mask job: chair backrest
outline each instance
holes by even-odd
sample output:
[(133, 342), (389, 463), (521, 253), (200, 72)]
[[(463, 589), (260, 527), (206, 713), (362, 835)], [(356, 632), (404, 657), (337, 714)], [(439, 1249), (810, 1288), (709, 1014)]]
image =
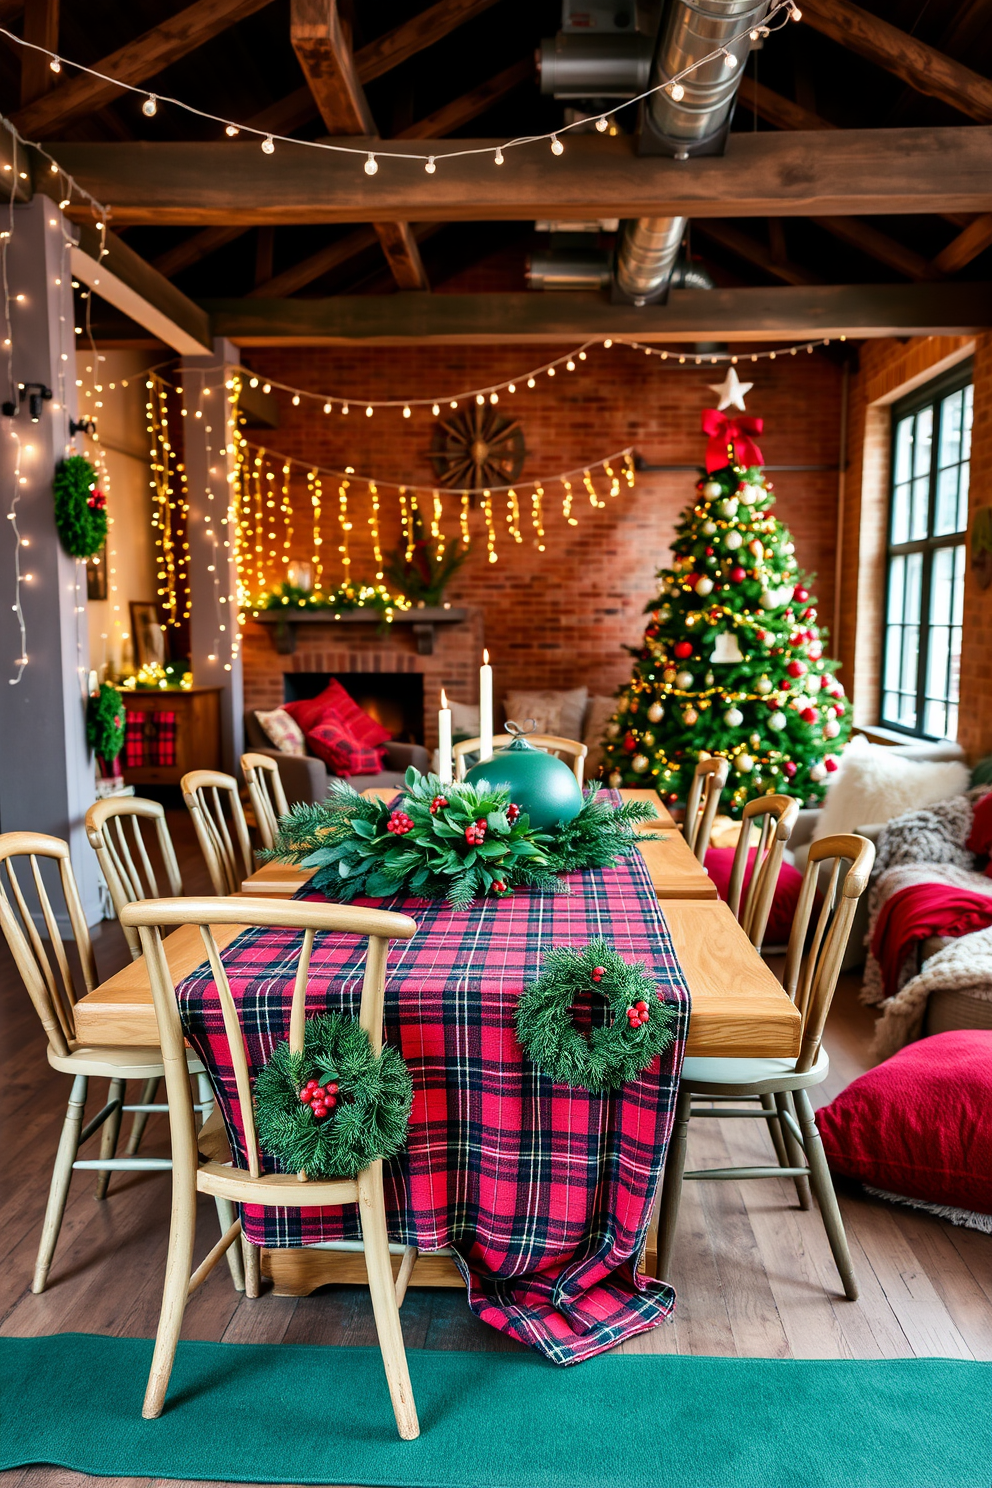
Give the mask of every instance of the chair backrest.
[(195, 770), (182, 776), (181, 786), (208, 869), (215, 893), (220, 895), (237, 893), (244, 878), (252, 873), (254, 866), (248, 829), (238, 791), (238, 783), (233, 776), (211, 770)]
[[(816, 1062), (824, 1026), (837, 983), (859, 898), (866, 889), (875, 857), (875, 847), (869, 839), (855, 834), (837, 834), (812, 842), (787, 950), (784, 987), (799, 1009), (802, 1019), (801, 1050), (795, 1069), (804, 1073)], [(823, 866), (831, 863), (829, 880), (808, 948), (807, 943)]]
[[(528, 734), (525, 741), (531, 746), (564, 759), (570, 766), (580, 787), (583, 785), (585, 761), (589, 747), (580, 741), (548, 734)], [(464, 780), (467, 770), (466, 755), (477, 752), (481, 745), (481, 738), (475, 738), (461, 741), (453, 746), (456, 781)], [(494, 739), (494, 752), (508, 748), (514, 741), (512, 737), (501, 737)]]
[(278, 762), (270, 756), (257, 753), (246, 753), (241, 756), (240, 765), (249, 793), (259, 833), (264, 848), (269, 849), (273, 848), (278, 829), (278, 819), (288, 814), (289, 808), (279, 772)]
[[(64, 1057), (75, 1040), (74, 1007), (79, 995), (59, 928), (57, 913), (45, 888), (38, 859), (49, 859), (57, 862), (64, 907), (79, 956), (84, 993), (94, 990), (98, 981), (92, 945), (69, 857), (68, 843), (54, 837), (30, 832), (11, 832), (0, 835), (0, 867), (6, 868), (6, 884), (0, 871), (0, 926), (19, 972), (54, 1051)], [(14, 867), (14, 858), (27, 858), (37, 904), (47, 932), (48, 947), (39, 931), (28, 900)]]
[(244, 1030), (212, 928), (218, 925), (285, 928), (302, 932), (289, 1021), (289, 1041), (292, 1052), (303, 1052), (308, 976), (315, 935), (319, 932), (343, 933), (367, 939), (359, 1020), (376, 1054), (381, 1051), (386, 963), (390, 939), (409, 940), (417, 931), (417, 923), (408, 916), (376, 909), (248, 897), (147, 900), (124, 908), (122, 920), (139, 931), (150, 981), (166, 1075), (173, 1152), (195, 1160), (196, 1136), (183, 1035), (173, 981), (163, 949), (162, 931), (189, 924), (198, 925), (218, 993), (228, 1050), (229, 1068), (233, 1071), (250, 1178), (262, 1176), (257, 1142), (250, 1073)]
[[(141, 899), (160, 897), (164, 888), (174, 895), (181, 895), (183, 890), (179, 867), (162, 804), (142, 798), (121, 796), (105, 798), (93, 804), (86, 813), (85, 823), (88, 840), (95, 851), (118, 917), (124, 905)], [(142, 822), (155, 834), (165, 882), (160, 886), (142, 831)], [(139, 936), (134, 929), (123, 926), (133, 960), (141, 956)]]
[[(785, 850), (799, 812), (799, 801), (786, 795), (772, 794), (749, 801), (743, 808), (741, 829), (734, 856), (728, 892), (729, 906), (757, 950), (761, 949)], [(752, 827), (760, 826), (752, 873), (745, 892), (744, 878), (751, 847)]]
[(729, 773), (729, 762), (724, 756), (712, 756), (697, 763), (688, 795), (683, 826), (684, 837), (700, 863), (704, 862), (706, 852), (709, 846), (713, 820), (716, 814), (721, 794)]

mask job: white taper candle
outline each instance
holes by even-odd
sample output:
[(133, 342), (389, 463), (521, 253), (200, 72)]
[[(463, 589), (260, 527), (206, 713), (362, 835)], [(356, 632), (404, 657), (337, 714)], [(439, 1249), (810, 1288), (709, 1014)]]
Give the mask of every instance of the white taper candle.
[(483, 663), (480, 669), (480, 700), (479, 709), (480, 761), (489, 760), (493, 755), (493, 677), (488, 650), (483, 651)]
[(452, 734), (452, 713), (447, 703), (446, 693), (441, 689), (441, 705), (438, 716), (439, 758), (438, 774), (441, 782), (447, 784), (453, 781)]

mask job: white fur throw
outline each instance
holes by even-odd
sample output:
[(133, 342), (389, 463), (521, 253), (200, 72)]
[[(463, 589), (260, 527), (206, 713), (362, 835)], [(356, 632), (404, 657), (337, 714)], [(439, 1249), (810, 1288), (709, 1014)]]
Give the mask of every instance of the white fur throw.
[(872, 745), (861, 736), (856, 736), (844, 751), (839, 768), (828, 787), (825, 802), (814, 829), (814, 841), (836, 833), (854, 832), (858, 826), (886, 822), (908, 811), (963, 793), (969, 784), (968, 770), (961, 761), (917, 761), (883, 746)]
[[(987, 1001), (992, 1001), (992, 928), (973, 932), (954, 940), (926, 961), (921, 971), (904, 985), (899, 992), (882, 1003), (882, 1015), (876, 1025), (871, 1054), (875, 1062), (881, 1062), (918, 1037), (921, 1031), (929, 998), (935, 992), (949, 990)], [(990, 894), (992, 885), (986, 878)]]

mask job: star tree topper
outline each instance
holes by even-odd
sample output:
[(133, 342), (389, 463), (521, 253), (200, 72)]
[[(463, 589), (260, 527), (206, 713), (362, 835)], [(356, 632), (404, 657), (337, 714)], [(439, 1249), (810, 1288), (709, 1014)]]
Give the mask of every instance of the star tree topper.
[(727, 371), (726, 376), (722, 384), (709, 386), (718, 396), (718, 411), (722, 411), (732, 406), (744, 413), (745, 409), (744, 397), (754, 387), (754, 383), (743, 383), (739, 380), (735, 366), (729, 365)]

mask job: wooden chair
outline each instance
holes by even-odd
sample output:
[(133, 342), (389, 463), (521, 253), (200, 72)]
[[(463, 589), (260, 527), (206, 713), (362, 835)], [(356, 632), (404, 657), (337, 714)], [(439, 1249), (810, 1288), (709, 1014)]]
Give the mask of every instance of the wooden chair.
[[(168, 890), (172, 895), (182, 895), (183, 889), (178, 863), (162, 805), (155, 801), (134, 797), (108, 797), (93, 804), (86, 813), (85, 822), (87, 837), (96, 855), (118, 917), (124, 905), (147, 897), (158, 898), (161, 892), (142, 832), (142, 821), (153, 825)], [(137, 931), (122, 926), (133, 959), (140, 959), (141, 951)], [(133, 841), (128, 844), (128, 825)]]
[[(580, 741), (548, 734), (530, 734), (524, 736), (529, 745), (562, 758), (569, 764), (581, 788), (583, 784), (585, 760), (589, 747)], [(481, 746), (481, 738), (461, 740), (452, 749), (455, 766), (455, 778), (459, 781), (464, 780), (467, 772), (466, 755), (478, 752)], [(494, 739), (494, 752), (508, 748), (514, 739), (501, 737)]]
[(267, 849), (273, 848), (278, 829), (278, 819), (288, 814), (289, 808), (279, 772), (278, 762), (270, 756), (254, 753), (245, 753), (240, 760), (241, 770), (247, 786), (262, 844)]
[[(212, 770), (194, 770), (182, 776), (181, 786), (207, 866), (214, 892), (219, 895), (237, 894), (244, 879), (255, 869), (248, 830), (235, 777)], [(230, 828), (224, 805), (225, 799), (230, 819)]]
[[(6, 867), (9, 895), (0, 876), (0, 927), (48, 1039), (47, 1059), (53, 1069), (74, 1077), (53, 1172), (31, 1291), (44, 1292), (59, 1235), (73, 1170), (98, 1171), (96, 1199), (104, 1199), (112, 1171), (166, 1171), (172, 1166), (168, 1158), (136, 1158), (137, 1140), (133, 1133), (126, 1158), (117, 1158), (116, 1149), (123, 1111), (142, 1116), (168, 1108), (145, 1101), (135, 1105), (125, 1104), (126, 1080), (140, 1080), (154, 1089), (165, 1071), (159, 1048), (81, 1046), (76, 1039), (73, 1009), (78, 998), (77, 987), (59, 928), (59, 918), (49, 896), (38, 859), (56, 864), (64, 912), (75, 941), (84, 993), (93, 990), (98, 981), (91, 942), (65, 842), (44, 834), (16, 832), (0, 835), (0, 864)], [(197, 1075), (200, 1099), (197, 1109), (209, 1114), (213, 1104), (212, 1091), (201, 1062), (184, 1048), (181, 1064), (187, 1102), (191, 1104), (189, 1074)], [(83, 1118), (90, 1077), (110, 1081), (108, 1102), (84, 1127)], [(43, 939), (14, 866), (16, 858), (27, 858), (41, 920), (48, 935)], [(103, 1127), (99, 1158), (78, 1160), (78, 1148)], [(226, 1227), (233, 1217), (233, 1209), (225, 1199), (218, 1207)], [(240, 1261), (232, 1269), (243, 1290)]]
[(683, 825), (683, 836), (701, 864), (709, 847), (713, 820), (716, 814), (721, 794), (729, 773), (729, 761), (721, 756), (712, 756), (697, 763), (688, 796)]
[[(846, 1297), (856, 1300), (858, 1289), (842, 1220), (807, 1090), (825, 1080), (830, 1064), (821, 1042), (825, 1021), (835, 989), (857, 904), (867, 885), (876, 850), (868, 839), (855, 835), (835, 835), (812, 843), (789, 943), (784, 985), (801, 1013), (801, 1049), (796, 1059), (749, 1059), (689, 1058), (684, 1061), (662, 1194), (656, 1276), (663, 1278), (669, 1274), (683, 1179), (734, 1180), (789, 1177), (807, 1180), (816, 1196)], [(772, 1094), (791, 1166), (762, 1166), (684, 1171), (689, 1117), (768, 1118), (764, 1108), (736, 1106), (729, 1110), (720, 1103), (748, 1100)], [(805, 959), (803, 954), (813, 915), (820, 871), (822, 863), (831, 864), (828, 886)], [(710, 1106), (693, 1106), (693, 1095), (710, 1102)], [(842, 881), (840, 875), (844, 863), (851, 864)]]
[[(235, 897), (147, 901), (124, 907), (126, 923), (139, 929), (149, 975), (165, 1066), (174, 1159), (172, 1219), (162, 1309), (143, 1411), (144, 1418), (158, 1418), (163, 1408), (186, 1302), (223, 1254), (242, 1234), (237, 1219), (196, 1269), (191, 1272), (197, 1192), (213, 1193), (233, 1202), (287, 1208), (359, 1204), (369, 1287), (388, 1386), (400, 1437), (413, 1440), (420, 1432), (408, 1371), (387, 1236), (381, 1161), (377, 1160), (352, 1179), (306, 1180), (297, 1175), (263, 1171), (259, 1156), (243, 1028), (211, 926), (222, 924), (283, 927), (303, 932), (291, 1006), (289, 1040), (294, 1052), (304, 1049), (306, 982), (316, 932), (344, 933), (368, 939), (359, 1019), (377, 1054), (381, 1048), (386, 963), (390, 939), (409, 940), (417, 930), (416, 921), (396, 913), (344, 906)], [(162, 928), (198, 924), (219, 995), (247, 1154), (248, 1169), (231, 1166), (219, 1110), (201, 1134), (196, 1133), (185, 1075), (183, 1035), (172, 978), (163, 949)], [(245, 1248), (257, 1259), (255, 1247)]]

